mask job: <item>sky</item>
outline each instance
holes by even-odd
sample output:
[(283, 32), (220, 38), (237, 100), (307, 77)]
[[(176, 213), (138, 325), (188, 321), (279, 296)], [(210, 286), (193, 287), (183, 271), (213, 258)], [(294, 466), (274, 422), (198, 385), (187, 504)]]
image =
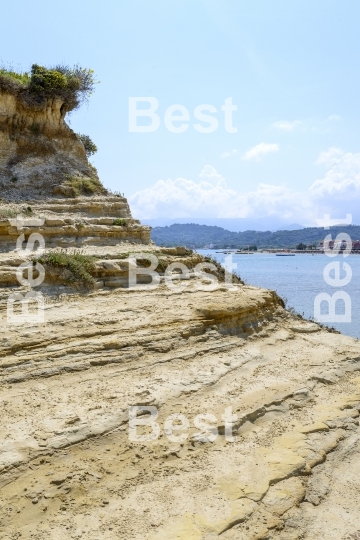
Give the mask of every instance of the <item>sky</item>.
[[(359, 33), (360, 3), (356, 0), (290, 0), (151, 0), (63, 1), (59, 2), (15, 0), (2, 6), (2, 27), (0, 35), (0, 60), (26, 72), (33, 63), (49, 66), (60, 63), (81, 65), (93, 69), (100, 83), (88, 104), (67, 119), (74, 131), (90, 135), (98, 147), (98, 152), (92, 159), (105, 186), (128, 196), (134, 216), (143, 219), (170, 218), (245, 218), (252, 219), (277, 218), (285, 222), (311, 225), (326, 212), (340, 218), (352, 212), (354, 223), (360, 223), (360, 176)], [(134, 110), (153, 107), (158, 128), (149, 116), (135, 116)], [(136, 102), (130, 115), (130, 98), (147, 98)], [(207, 123), (199, 119), (201, 113), (213, 117)], [(146, 124), (153, 130), (138, 132)]]

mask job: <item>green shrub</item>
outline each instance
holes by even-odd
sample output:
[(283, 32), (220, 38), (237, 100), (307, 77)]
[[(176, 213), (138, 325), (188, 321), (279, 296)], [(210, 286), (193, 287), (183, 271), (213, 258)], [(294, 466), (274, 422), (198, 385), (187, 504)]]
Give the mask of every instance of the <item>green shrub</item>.
[(40, 93), (46, 91), (57, 91), (66, 88), (68, 83), (66, 76), (59, 71), (52, 69), (48, 69), (44, 67), (34, 64), (31, 69), (31, 78), (29, 87), (30, 91)]
[(96, 153), (98, 149), (94, 142), (91, 139), (88, 135), (81, 134), (77, 133), (79, 134), (76, 134), (78, 139), (83, 145), (85, 149), (86, 155), (88, 158)]
[(62, 250), (60, 251), (47, 252), (34, 260), (45, 266), (49, 266), (67, 269), (71, 274), (70, 281), (90, 287), (94, 284), (95, 280), (91, 274), (95, 269), (95, 258), (84, 254), (80, 252), (68, 253)]
[(113, 223), (114, 226), (122, 226), (126, 227), (128, 224), (127, 220), (123, 218), (118, 218), (114, 220)]
[(75, 197), (83, 194), (88, 195), (102, 194), (107, 192), (106, 191), (99, 179), (95, 178), (79, 177), (74, 177), (68, 176), (66, 181), (66, 185), (72, 188), (74, 198)]

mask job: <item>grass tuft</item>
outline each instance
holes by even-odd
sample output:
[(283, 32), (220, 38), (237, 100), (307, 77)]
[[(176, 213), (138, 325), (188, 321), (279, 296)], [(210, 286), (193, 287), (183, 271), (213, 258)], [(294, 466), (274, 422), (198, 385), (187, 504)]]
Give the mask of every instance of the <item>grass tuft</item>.
[(99, 179), (95, 178), (78, 177), (74, 177), (68, 176), (65, 184), (72, 189), (73, 195), (75, 197), (83, 194), (88, 195), (102, 194), (106, 193), (106, 190), (101, 183)]
[(31, 79), (28, 73), (21, 73), (14, 71), (12, 67), (7, 68), (3, 67), (0, 67), (0, 76), (1, 76), (8, 80), (21, 85), (26, 86), (30, 84), (30, 79)]
[(49, 266), (66, 269), (71, 272), (71, 277), (70, 281), (90, 287), (95, 283), (95, 280), (91, 274), (95, 269), (95, 258), (84, 254), (80, 251), (69, 253), (63, 250), (57, 251), (48, 252), (37, 258), (35, 260), (45, 266)]
[(126, 219), (124, 218), (118, 218), (114, 220), (113, 223), (114, 226), (120, 226), (127, 227), (128, 223)]
[(4, 219), (15, 218), (17, 217), (19, 213), (17, 210), (9, 208), (0, 208), (0, 219)]

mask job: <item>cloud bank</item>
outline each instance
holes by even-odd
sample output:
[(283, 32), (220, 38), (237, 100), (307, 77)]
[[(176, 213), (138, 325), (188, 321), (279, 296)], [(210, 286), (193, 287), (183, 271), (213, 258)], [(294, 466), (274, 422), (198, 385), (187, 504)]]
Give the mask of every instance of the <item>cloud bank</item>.
[(154, 185), (147, 189), (135, 193), (129, 199), (134, 216), (140, 219), (170, 218), (251, 218), (278, 217), (285, 220), (314, 226), (316, 219), (323, 217), (324, 213), (328, 213), (335, 218), (345, 217), (347, 213), (353, 213), (353, 223), (360, 223), (360, 153), (345, 153), (337, 148), (331, 148), (326, 152), (321, 153), (317, 161), (326, 167), (325, 176), (314, 182), (310, 188), (303, 191), (296, 191), (287, 187), (261, 183), (253, 191), (241, 192), (230, 188), (223, 177), (210, 165), (205, 166), (199, 176), (199, 182), (182, 178), (157, 181)]

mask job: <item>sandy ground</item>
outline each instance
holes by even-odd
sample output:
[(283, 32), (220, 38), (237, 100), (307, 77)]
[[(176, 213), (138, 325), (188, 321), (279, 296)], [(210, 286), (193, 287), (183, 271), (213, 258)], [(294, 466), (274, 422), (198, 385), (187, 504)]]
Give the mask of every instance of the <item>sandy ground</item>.
[[(268, 539), (353, 539), (360, 528), (359, 495), (359, 469), (360, 349), (358, 340), (327, 331), (287, 313), (272, 292), (242, 285), (235, 291), (228, 290), (171, 292), (163, 285), (154, 291), (98, 291), (86, 296), (69, 295), (46, 302), (46, 325), (7, 326), (4, 311), (0, 352), (0, 399), (2, 412), (0, 448), (0, 538), (5, 539), (144, 539), (153, 540)], [(149, 441), (131, 441), (129, 435), (129, 407), (153, 406), (158, 410), (159, 437)], [(171, 414), (182, 414), (189, 420), (189, 429), (175, 430), (163, 426)], [(139, 427), (138, 434), (152, 433), (150, 427)], [(235, 419), (222, 417), (230, 406)], [(205, 430), (200, 421), (213, 427)]]

